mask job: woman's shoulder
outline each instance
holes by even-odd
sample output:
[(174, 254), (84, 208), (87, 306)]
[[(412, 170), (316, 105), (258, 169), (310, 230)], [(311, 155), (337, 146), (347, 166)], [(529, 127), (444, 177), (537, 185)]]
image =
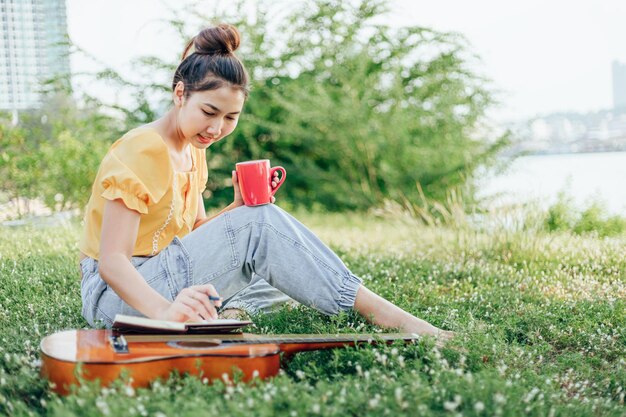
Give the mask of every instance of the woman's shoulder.
[(168, 149), (158, 132), (153, 129), (141, 127), (131, 130), (125, 134), (112, 145), (103, 160), (102, 165), (103, 169), (115, 170), (123, 168), (140, 176), (149, 175), (168, 177), (170, 161)]
[(157, 166), (159, 167), (168, 166), (170, 162), (169, 152), (165, 143), (162, 138), (155, 129), (141, 127), (130, 130), (114, 143), (109, 150), (107, 157), (121, 162), (131, 168), (142, 170), (146, 169), (151, 170), (151, 168)]
[(101, 182), (107, 188), (112, 184), (116, 184), (122, 188), (141, 195), (148, 193), (152, 201), (158, 201), (167, 190), (172, 174), (168, 149), (157, 131), (147, 128), (136, 128), (126, 133), (112, 145), (102, 162), (98, 174)]
[[(111, 146), (111, 150), (123, 151), (125, 153), (146, 153), (144, 152), (162, 154), (167, 151), (167, 147), (161, 136), (155, 129), (148, 127), (138, 127), (127, 132)], [(166, 152), (164, 156), (168, 156)]]

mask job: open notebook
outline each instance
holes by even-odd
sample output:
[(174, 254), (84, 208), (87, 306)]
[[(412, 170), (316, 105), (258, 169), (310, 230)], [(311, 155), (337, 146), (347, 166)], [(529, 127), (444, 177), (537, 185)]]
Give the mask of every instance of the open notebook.
[(209, 321), (193, 322), (179, 322), (160, 320), (156, 320), (148, 318), (116, 314), (112, 328), (121, 333), (179, 333), (183, 334), (188, 333), (200, 334), (223, 333), (233, 332), (238, 330), (245, 326), (252, 324), (252, 321), (245, 321), (229, 319), (218, 319)]

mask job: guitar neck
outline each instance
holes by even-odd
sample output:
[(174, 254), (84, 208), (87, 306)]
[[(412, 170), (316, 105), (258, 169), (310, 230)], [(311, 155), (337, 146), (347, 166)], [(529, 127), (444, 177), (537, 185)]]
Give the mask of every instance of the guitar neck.
[(187, 334), (165, 335), (146, 335), (140, 334), (124, 335), (128, 342), (160, 342), (179, 341), (184, 340), (188, 341), (192, 340), (196, 341), (205, 340), (218, 340), (223, 343), (232, 343), (255, 344), (268, 343), (280, 345), (282, 347), (288, 345), (328, 345), (332, 347), (344, 345), (364, 344), (369, 343), (373, 344), (382, 342), (389, 343), (398, 340), (407, 342), (420, 339), (416, 334), (396, 333), (366, 334), (297, 334), (275, 335), (261, 335), (245, 333), (237, 334)]
[(307, 351), (328, 349), (367, 344), (388, 344), (398, 340), (406, 342), (417, 340), (419, 336), (408, 334), (351, 334), (329, 335), (271, 335), (273, 340), (267, 343), (274, 343), (280, 346), (281, 351), (288, 355), (292, 355), (298, 352)]
[(398, 340), (408, 341), (417, 340), (417, 335), (394, 333), (387, 334), (297, 334), (275, 335), (252, 335), (252, 343), (259, 343), (259, 339), (263, 341), (262, 343), (272, 343), (280, 345), (293, 344), (360, 344), (369, 343), (390, 342)]

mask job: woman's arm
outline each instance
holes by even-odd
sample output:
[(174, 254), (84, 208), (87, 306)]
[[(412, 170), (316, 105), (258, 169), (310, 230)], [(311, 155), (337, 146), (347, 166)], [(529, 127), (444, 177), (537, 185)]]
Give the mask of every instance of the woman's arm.
[[(192, 230), (194, 230), (204, 224), (208, 222), (222, 214), (235, 208), (238, 207), (235, 203), (231, 203), (231, 204), (222, 210), (218, 213), (212, 216), (207, 218), (205, 212), (203, 217), (197, 216)], [(199, 205), (202, 205), (202, 210), (204, 213), (204, 207), (202, 201), (200, 201)]]
[[(238, 185), (238, 181), (236, 171), (232, 171), (232, 179), (234, 191), (234, 201), (228, 206), (215, 215), (207, 218), (203, 202), (202, 195), (200, 195), (199, 202), (198, 213), (192, 230), (194, 230), (198, 227), (207, 222), (224, 213), (240, 206), (244, 205), (243, 199)], [(278, 180), (278, 175), (277, 171), (273, 180), (271, 184), (272, 188), (276, 188)], [(273, 195), (271, 198), (271, 203), (275, 203), (276, 199)]]
[(229, 205), (218, 213), (207, 219), (202, 196), (200, 194), (198, 206), (198, 211), (194, 225), (192, 230), (194, 230), (203, 224), (215, 218), (224, 213), (240, 206), (244, 205), (243, 200), (239, 188), (237, 178), (236, 171), (232, 171), (232, 175), (231, 178), (233, 183), (234, 193), (234, 201)]
[(148, 285), (143, 278), (130, 262), (140, 223), (140, 214), (133, 210), (128, 209), (121, 200), (105, 201), (103, 217), (100, 249), (99, 270), (101, 276), (114, 291), (132, 307), (148, 317), (155, 317), (169, 306), (169, 302)]
[(172, 304), (148, 285), (143, 277), (130, 262), (139, 229), (140, 217), (139, 213), (126, 207), (121, 199), (106, 202), (104, 207), (100, 248), (99, 271), (102, 278), (126, 303), (146, 316), (152, 318), (181, 321), (190, 319), (198, 320), (218, 317), (215, 308), (208, 300), (208, 295), (219, 296), (212, 285), (193, 286), (182, 291)]
[(192, 230), (196, 228), (198, 226), (198, 222), (202, 220), (206, 219), (206, 213), (204, 205), (202, 193), (200, 193), (198, 200), (198, 204), (197, 215), (195, 220), (193, 229)]

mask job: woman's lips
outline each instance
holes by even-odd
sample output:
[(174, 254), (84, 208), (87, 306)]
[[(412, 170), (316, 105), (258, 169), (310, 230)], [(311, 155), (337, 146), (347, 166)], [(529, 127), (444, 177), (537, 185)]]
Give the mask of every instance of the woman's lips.
[(198, 137), (198, 139), (201, 143), (208, 144), (212, 143), (214, 140), (214, 138), (207, 138), (201, 135), (197, 135)]

